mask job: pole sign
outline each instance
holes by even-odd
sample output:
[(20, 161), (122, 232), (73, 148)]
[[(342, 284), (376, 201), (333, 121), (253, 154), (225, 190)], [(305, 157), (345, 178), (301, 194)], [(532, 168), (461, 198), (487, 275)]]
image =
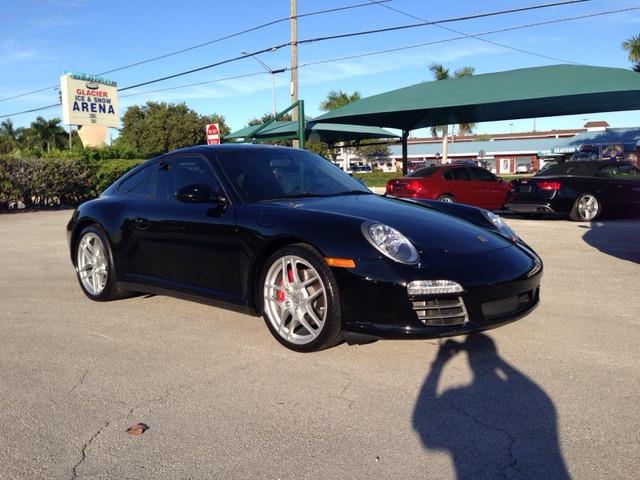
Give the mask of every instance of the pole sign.
[(63, 124), (70, 125), (96, 125), (117, 128), (119, 124), (117, 94), (117, 86), (116, 82), (90, 75), (73, 73), (68, 73), (60, 77), (61, 97), (63, 116)]
[(207, 143), (208, 145), (215, 144), (220, 144), (219, 128), (218, 124), (206, 124), (206, 131)]

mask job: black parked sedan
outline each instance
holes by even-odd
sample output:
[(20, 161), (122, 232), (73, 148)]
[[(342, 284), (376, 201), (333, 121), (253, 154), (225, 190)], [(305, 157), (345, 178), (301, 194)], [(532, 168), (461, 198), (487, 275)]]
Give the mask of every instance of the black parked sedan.
[(94, 301), (110, 300), (134, 291), (167, 294), (264, 316), (268, 328), (280, 343), (296, 351), (312, 351), (331, 346), (344, 339), (357, 344), (380, 338), (429, 338), (456, 335), (496, 327), (526, 315), (538, 304), (542, 264), (538, 256), (493, 213), (464, 205), (394, 199), (375, 195), (326, 160), (307, 151), (278, 147), (243, 145), (223, 145), (186, 148), (145, 162), (114, 183), (98, 198), (78, 207), (67, 227), (71, 257), (83, 292)]
[(605, 161), (589, 161), (585, 162), (569, 162), (553, 166), (542, 171), (532, 178), (513, 181), (513, 188), (507, 199), (506, 208), (511, 211), (529, 216), (540, 216), (546, 214), (569, 216), (574, 221), (594, 221), (604, 213), (634, 214), (640, 212), (640, 169), (628, 162)]

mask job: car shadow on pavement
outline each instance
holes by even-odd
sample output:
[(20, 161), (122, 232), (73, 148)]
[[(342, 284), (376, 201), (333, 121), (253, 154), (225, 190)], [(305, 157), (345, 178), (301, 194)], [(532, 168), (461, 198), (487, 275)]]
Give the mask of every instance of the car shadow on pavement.
[[(531, 479), (570, 479), (559, 447), (555, 408), (550, 398), (538, 385), (499, 356), (494, 342), (488, 335), (472, 334), (463, 343), (451, 340), (441, 345), (417, 399), (413, 415), (413, 427), (420, 437), (425, 449), (447, 451), (451, 456), (458, 479), (526, 478)], [(438, 384), (446, 364), (455, 354), (466, 351), (473, 378), (471, 384), (448, 389), (438, 394)]]
[(640, 264), (640, 220), (636, 219), (631, 220), (609, 220), (592, 222), (590, 226), (580, 225), (580, 228), (587, 229), (583, 236), (583, 240), (589, 245), (608, 255)]

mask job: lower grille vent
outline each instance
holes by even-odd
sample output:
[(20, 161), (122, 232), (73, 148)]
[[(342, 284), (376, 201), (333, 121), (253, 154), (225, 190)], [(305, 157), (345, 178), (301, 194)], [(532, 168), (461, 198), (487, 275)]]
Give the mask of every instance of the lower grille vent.
[(419, 320), (426, 325), (431, 326), (444, 326), (461, 325), (468, 322), (468, 317), (464, 302), (460, 296), (456, 298), (436, 299), (421, 301), (413, 301), (412, 306), (417, 315)]

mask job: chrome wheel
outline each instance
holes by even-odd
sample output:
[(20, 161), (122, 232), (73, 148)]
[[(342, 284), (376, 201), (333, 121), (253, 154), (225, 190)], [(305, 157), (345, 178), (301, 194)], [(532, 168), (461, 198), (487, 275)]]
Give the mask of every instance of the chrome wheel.
[(78, 244), (76, 267), (79, 278), (84, 289), (92, 295), (97, 296), (103, 292), (106, 286), (108, 277), (108, 265), (105, 247), (100, 237), (91, 231), (82, 236)]
[(578, 201), (577, 209), (580, 219), (586, 221), (590, 221), (594, 219), (598, 216), (600, 208), (599, 202), (595, 196), (591, 194), (583, 194)]
[(263, 292), (265, 313), (270, 324), (283, 340), (298, 345), (305, 345), (313, 341), (321, 334), (327, 318), (327, 295), (325, 287), (319, 274), (310, 263), (300, 257), (292, 255), (287, 255), (276, 259), (270, 267), (265, 277)]

